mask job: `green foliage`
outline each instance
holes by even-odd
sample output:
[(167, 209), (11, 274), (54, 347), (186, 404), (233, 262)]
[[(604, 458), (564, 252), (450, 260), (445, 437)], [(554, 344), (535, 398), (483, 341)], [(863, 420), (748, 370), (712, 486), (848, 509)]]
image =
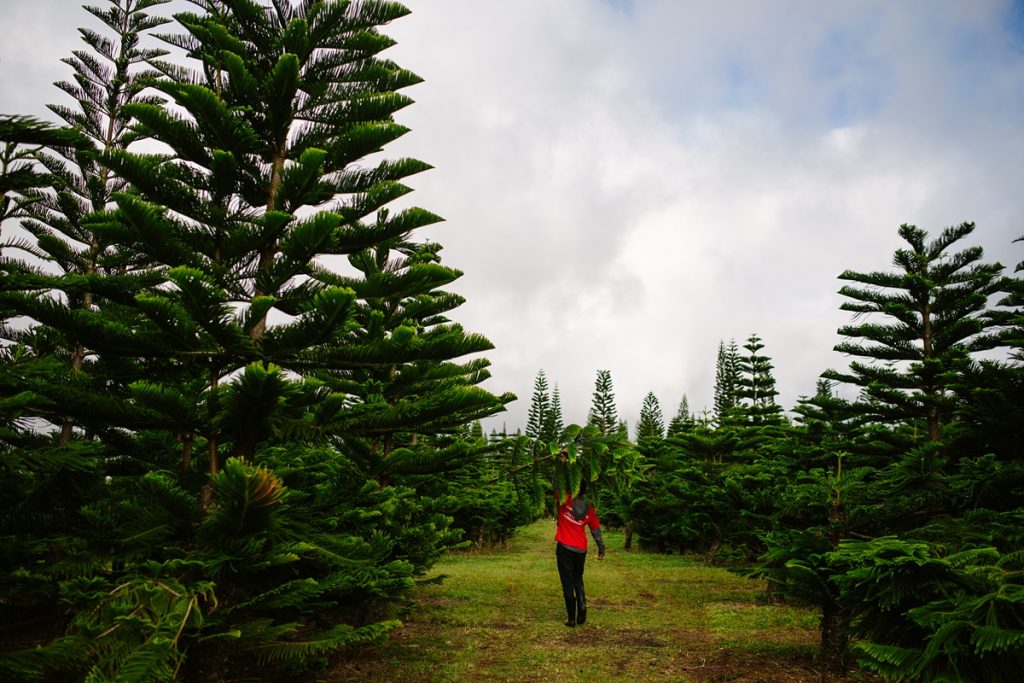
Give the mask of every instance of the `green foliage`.
[(241, 459), (229, 459), (221, 472), (214, 476), (211, 482), (217, 493), (217, 506), (202, 520), (201, 533), (207, 537), (219, 537), (226, 540), (243, 537), (255, 531), (268, 529), (272, 524), (278, 507), (282, 501), (282, 481), (263, 467), (253, 468), (247, 467)]
[(262, 635), (261, 644), (253, 648), (257, 664), (262, 665), (274, 664), (295, 666), (303, 663), (318, 655), (344, 648), (374, 644), (380, 644), (391, 630), (400, 624), (396, 621), (390, 621), (354, 628), (348, 625), (342, 624), (322, 633), (309, 636), (300, 641), (277, 640), (274, 636), (278, 635), (274, 629)]
[(720, 341), (717, 353), (714, 392), (714, 415), (716, 424), (720, 426), (726, 425), (732, 418), (733, 413), (739, 404), (739, 387), (740, 381), (738, 348), (734, 340), (727, 346), (724, 341)]
[(597, 370), (591, 408), (588, 415), (588, 423), (596, 426), (602, 434), (606, 435), (618, 430), (619, 424), (611, 374), (609, 370)]
[(553, 441), (557, 435), (549, 433), (552, 422), (549, 417), (551, 409), (551, 398), (549, 392), (547, 378), (543, 370), (539, 370), (534, 380), (534, 389), (529, 410), (526, 431), (527, 436), (547, 442)]
[[(66, 559), (45, 570), (58, 580), (61, 604), (74, 615), (67, 635), (42, 648), (4, 656), (0, 667), (28, 678), (56, 673), (161, 681), (173, 677), (188, 656), (190, 670), (209, 671), (225, 658), (244, 669), (249, 656), (266, 663), (297, 665), (308, 657), (340, 648), (376, 641), (397, 624), (393, 619), (365, 623), (365, 609), (398, 599), (412, 584), (412, 576), (430, 566), (443, 550), (459, 541), (430, 501), (422, 501), (411, 488), (381, 487), (361, 476), (353, 464), (330, 450), (275, 449), (258, 454), (259, 466), (231, 458), (211, 483), (212, 512), (203, 513), (198, 496), (191, 495), (171, 478), (158, 472), (99, 485), (97, 501), (82, 512), (83, 524), (92, 526), (78, 560)], [(124, 558), (119, 562), (102, 561), (112, 556)]]
[[(491, 349), (490, 341), (446, 319), (464, 299), (444, 289), (462, 274), (440, 263), (438, 244), (414, 241), (414, 232), (441, 219), (420, 207), (390, 213), (386, 204), (410, 191), (401, 180), (429, 167), (415, 160), (364, 161), (406, 131), (392, 116), (411, 101), (397, 91), (420, 80), (379, 54), (393, 43), (378, 28), (408, 11), (396, 3), (196, 3), (201, 12), (176, 15), (182, 34), (162, 37), (185, 52), (193, 69), (160, 61), (165, 51), (144, 47), (145, 33), (169, 20), (145, 14), (160, 0), (111, 0), (107, 8), (88, 8), (114, 35), (81, 32), (91, 50), (69, 57), (75, 82), (57, 84), (78, 106), (52, 109), (79, 132), (73, 134), (2, 119), (0, 130), (10, 143), (50, 145), (49, 150), (8, 147), (3, 209), (13, 208), (31, 238), (12, 245), (43, 263), (40, 267), (4, 258), (3, 317), (24, 316), (29, 328), (2, 327), (0, 466), (1, 534), (0, 621), (13, 632), (29, 613), (44, 628), (11, 645), (0, 670), (13, 677), (82, 680), (193, 680), (272, 675), (265, 668), (303, 669), (344, 648), (378, 641), (398, 623), (390, 618), (411, 584), (446, 550), (461, 545), (465, 529), (453, 528), (451, 512), (463, 509), (441, 473), (462, 471), (462, 482), (490, 473), (480, 462), (496, 447), (466, 432), (465, 425), (501, 410), (513, 395), (495, 396), (477, 385), (489, 377), (486, 358), (459, 359)], [(507, 532), (513, 523), (499, 506), (485, 515)], [(165, 145), (169, 153), (128, 146), (143, 137)]]
[(772, 373), (773, 366), (769, 357), (760, 353), (764, 346), (758, 334), (752, 334), (743, 346), (748, 355), (740, 356), (736, 360), (740, 374), (740, 381), (735, 393), (741, 403), (743, 412), (750, 424), (765, 424), (778, 423), (781, 418), (781, 407), (776, 404), (775, 398), (777, 394), (774, 377)]
[(937, 238), (926, 242), (927, 232), (912, 225), (901, 225), (899, 232), (910, 248), (897, 250), (893, 258), (898, 272), (844, 273), (839, 277), (856, 285), (844, 285), (839, 292), (850, 299), (840, 307), (857, 315), (881, 316), (881, 322), (872, 320), (840, 328), (839, 333), (855, 341), (843, 341), (834, 350), (866, 359), (870, 362), (852, 361), (848, 374), (829, 370), (822, 376), (862, 387), (865, 395), (857, 405), (862, 413), (887, 423), (908, 422), (918, 418), (925, 421), (929, 440), (940, 440), (940, 424), (948, 420), (954, 406), (948, 388), (962, 361), (972, 352), (988, 349), (998, 344), (998, 336), (990, 331), (994, 320), (985, 314), (989, 297), (1007, 289), (1002, 265), (981, 263), (982, 247), (970, 247), (950, 255), (948, 249), (975, 230), (972, 222), (945, 229)]
[(648, 392), (645, 397), (642, 404), (638, 423), (636, 429), (636, 435), (637, 441), (646, 438), (663, 438), (665, 429), (664, 426), (664, 418), (658, 401), (653, 392)]
[(518, 439), (496, 437), (489, 441), (470, 433), (468, 437), (477, 439), (479, 456), (440, 477), (417, 475), (406, 479), (416, 490), (417, 494), (436, 501), (434, 505), (449, 517), (452, 531), (458, 534), (458, 540), (479, 547), (506, 544), (517, 528), (534, 520), (542, 499), (543, 493), (532, 496), (524, 471), (512, 472), (520, 463), (518, 459), (524, 446), (525, 436)]
[(862, 667), (894, 680), (951, 681), (971, 680), (1010, 681), (1017, 679), (1024, 663), (1024, 586), (1020, 551), (1006, 556), (991, 548), (977, 548), (942, 557), (927, 545), (888, 537), (866, 542), (845, 542), (836, 554), (836, 562), (850, 566), (837, 580), (845, 599), (862, 607), (851, 622), (851, 632), (865, 640), (855, 646)]
[(693, 415), (690, 410), (687, 396), (684, 394), (681, 399), (676, 413), (670, 421), (666, 429), (667, 436), (671, 437), (694, 429), (697, 423)]
[[(29, 117), (4, 115), (0, 117), (0, 167), (0, 223), (9, 218), (18, 216), (31, 203), (31, 199), (20, 199), (16, 193), (24, 193), (50, 184), (53, 180), (51, 175), (37, 170), (32, 163), (33, 153), (32, 147), (48, 145), (82, 150), (90, 145), (88, 139), (74, 128), (59, 128), (45, 122)], [(11, 243), (3, 246), (19, 246)]]
[(663, 551), (688, 551), (709, 552), (736, 559), (753, 557), (763, 548), (759, 536), (772, 528), (785, 511), (780, 505), (789, 484), (803, 481), (799, 474), (787, 482), (788, 471), (784, 459), (763, 449), (763, 455), (752, 450), (757, 442), (756, 434), (744, 434), (725, 429), (710, 431), (698, 429), (671, 437), (661, 442), (640, 444), (650, 468), (646, 481), (639, 483), (633, 491), (629, 503), (630, 514), (642, 544)]

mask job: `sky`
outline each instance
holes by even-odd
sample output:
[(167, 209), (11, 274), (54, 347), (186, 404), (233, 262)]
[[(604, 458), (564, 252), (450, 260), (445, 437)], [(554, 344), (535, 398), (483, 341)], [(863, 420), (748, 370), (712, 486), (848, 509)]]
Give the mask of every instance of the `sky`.
[[(772, 362), (781, 405), (789, 410), (827, 368), (846, 369), (850, 359), (832, 351), (851, 315), (840, 310), (840, 272), (890, 270), (901, 223), (915, 224), (935, 236), (946, 226), (972, 220), (978, 228), (961, 246), (982, 245), (987, 259), (1011, 267), (1024, 258), (1024, 195), (1024, 3), (1020, 0), (721, 1), (636, 0), (407, 0), (411, 14), (383, 29), (399, 42), (384, 54), (425, 80), (406, 91), (416, 102), (396, 117), (412, 131), (385, 149), (385, 157), (418, 157), (435, 168), (407, 181), (414, 191), (407, 200), (446, 218), (421, 236), (444, 245), (443, 263), (465, 272), (450, 288), (468, 299), (451, 317), (494, 343), (489, 391), (519, 395), (506, 412), (485, 421), (485, 428), (524, 428), (537, 372), (557, 386), (566, 422), (585, 422), (598, 369), (611, 371), (620, 417), (635, 426), (645, 394), (653, 391), (668, 422), (684, 395), (696, 413), (712, 409), (715, 360), (719, 343), (759, 335)], [(0, 1), (6, 39), (0, 43), (0, 112), (44, 115), (46, 102), (66, 102), (51, 83), (71, 74), (59, 59), (81, 45), (75, 27), (94, 24), (73, 0)]]

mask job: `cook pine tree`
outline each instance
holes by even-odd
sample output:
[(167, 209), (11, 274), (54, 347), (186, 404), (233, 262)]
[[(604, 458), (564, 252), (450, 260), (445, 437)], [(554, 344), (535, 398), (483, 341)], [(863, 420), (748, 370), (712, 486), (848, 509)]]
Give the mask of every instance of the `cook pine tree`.
[[(512, 398), (510, 394), (498, 399), (476, 385), (490, 377), (489, 360), (481, 357), (458, 362), (443, 355), (439, 358), (423, 358), (409, 362), (320, 369), (314, 376), (338, 395), (344, 395), (374, 409), (348, 411), (336, 421), (332, 440), (340, 450), (359, 459), (368, 475), (385, 484), (396, 475), (434, 473), (453, 470), (489, 453), (494, 446), (466, 429)], [(321, 277), (335, 286), (346, 287), (358, 294), (352, 317), (359, 325), (350, 335), (368, 347), (403, 337), (412, 341), (414, 336), (445, 330), (461, 334), (445, 315), (465, 302), (462, 296), (442, 289), (462, 276), (461, 271), (441, 265), (440, 244), (397, 238), (351, 255), (348, 259), (356, 274), (321, 273)]]
[(653, 392), (648, 392), (645, 396), (642, 404), (636, 431), (636, 437), (637, 441), (650, 437), (661, 438), (665, 436), (664, 418), (658, 401)]
[(739, 376), (736, 392), (738, 406), (746, 421), (753, 425), (776, 424), (781, 421), (781, 408), (776, 402), (777, 391), (775, 387), (775, 379), (772, 372), (773, 368), (770, 358), (762, 353), (765, 345), (756, 333), (749, 337), (743, 347), (747, 353), (738, 355), (736, 360)]
[(671, 436), (692, 430), (695, 426), (696, 422), (690, 409), (687, 396), (684, 394), (681, 399), (676, 413), (670, 421), (666, 429), (667, 435)]
[[(53, 183), (53, 176), (38, 167), (34, 160), (40, 147), (48, 146), (69, 149), (87, 149), (91, 141), (76, 129), (56, 126), (30, 117), (18, 116), (0, 116), (0, 236), (0, 277), (3, 291), (13, 287), (17, 279), (25, 273), (26, 265), (10, 253), (26, 244), (14, 231), (14, 223), (23, 216), (31, 194)], [(27, 416), (38, 414), (38, 406), (44, 399), (25, 382), (25, 376), (32, 374), (38, 359), (29, 347), (21, 341), (22, 327), (10, 324), (17, 311), (0, 304), (0, 336), (7, 342), (0, 347), (0, 418), (4, 424), (0, 431), (0, 452), (4, 473), (27, 472), (25, 457), (31, 458), (34, 446), (38, 444), (40, 431)], [(18, 484), (12, 478), (3, 480), (5, 511), (16, 505)]]
[(989, 314), (990, 300), (1008, 287), (1001, 263), (984, 263), (982, 246), (971, 246), (952, 252), (953, 246), (973, 233), (975, 225), (969, 221), (945, 229), (930, 241), (925, 230), (904, 223), (897, 232), (908, 245), (894, 252), (894, 271), (844, 272), (838, 277), (847, 282), (838, 292), (848, 299), (840, 308), (865, 320), (841, 327), (838, 333), (848, 339), (836, 345), (835, 350), (864, 360), (852, 360), (847, 372), (828, 370), (821, 377), (860, 386), (862, 394), (855, 407), (867, 417), (887, 424), (921, 424), (928, 441), (939, 441), (942, 427), (955, 408), (955, 397), (949, 387), (959, 373), (961, 365), (975, 353), (993, 348), (1000, 340)]
[(740, 377), (738, 348), (735, 341), (731, 340), (727, 346), (724, 341), (720, 341), (716, 357), (714, 395), (714, 420), (717, 427), (727, 426), (737, 421), (737, 409), (739, 405), (739, 395)]
[[(19, 226), (26, 238), (16, 240), (9, 255), (16, 260), (10, 273), (17, 279), (4, 289), (15, 293), (36, 278), (61, 273), (86, 279), (98, 273), (123, 275), (120, 296), (133, 289), (131, 274), (145, 255), (117, 251), (91, 231), (84, 221), (92, 212), (107, 209), (113, 192), (125, 189), (125, 183), (99, 162), (99, 155), (108, 149), (126, 146), (138, 137), (130, 131), (123, 107), (130, 102), (152, 100), (144, 94), (146, 79), (155, 73), (144, 62), (164, 55), (167, 51), (142, 47), (143, 35), (169, 20), (150, 16), (145, 10), (165, 0), (120, 0), (105, 8), (85, 8), (104, 25), (105, 34), (89, 29), (79, 30), (88, 50), (77, 50), (63, 61), (72, 68), (73, 78), (55, 85), (73, 100), (72, 106), (51, 104), (49, 108), (88, 142), (78, 146), (53, 142), (35, 149), (31, 159), (49, 178), (45, 185), (23, 190), (19, 198)], [(108, 369), (96, 378), (96, 358), (87, 353), (86, 345), (71, 342), (58, 328), (45, 325), (11, 328), (5, 338), (16, 347), (24, 349), (22, 378), (50, 374), (50, 382), (34, 382), (31, 390), (37, 397), (31, 408), (39, 421), (60, 424), (60, 445), (69, 446), (75, 421), (71, 412), (79, 412), (80, 424), (92, 438), (102, 439), (111, 432), (105, 428), (113, 411), (115, 420), (131, 411), (116, 397), (123, 397), (133, 369), (126, 366)], [(113, 317), (114, 303), (86, 287), (64, 290), (65, 299), (48, 302), (59, 317), (61, 305), (76, 310), (105, 306)], [(80, 444), (64, 453), (85, 455)]]
[(546, 375), (541, 368), (535, 377), (533, 392), (527, 418), (527, 424), (525, 432), (527, 436), (536, 439), (545, 440), (547, 423), (549, 419), (551, 404), (551, 399)]
[(556, 441), (561, 434), (564, 428), (564, 420), (558, 384), (556, 383), (551, 391), (548, 409), (544, 420), (543, 431), (546, 440), (550, 442)]
[(596, 426), (603, 435), (607, 435), (619, 430), (619, 425), (612, 378), (609, 370), (597, 370), (591, 408), (588, 415), (588, 423)]
[[(54, 231), (77, 230), (67, 268), (41, 273), (12, 263), (1, 305), (84, 359), (96, 384), (114, 388), (94, 402), (39, 402), (35, 414), (71, 437), (64, 449), (87, 443), (95, 455), (58, 482), (80, 492), (71, 541), (62, 545), (25, 544), (8, 535), (3, 546), (24, 555), (11, 565), (37, 568), (9, 584), (37, 587), (20, 593), (26, 612), (38, 613), (72, 582), (77, 591), (64, 619), (70, 632), (24, 662), (46, 675), (168, 680), (189, 661), (261, 667), (278, 660), (291, 662), (381, 638), (395, 622), (367, 622), (356, 614), (366, 600), (396, 600), (442, 539), (444, 516), (425, 511), (407, 488), (382, 486), (386, 473), (435, 471), (466, 460), (462, 424), (499, 411), (512, 396), (494, 396), (478, 387), (487, 365), (459, 359), (491, 349), (489, 341), (445, 317), (462, 299), (444, 293), (460, 274), (438, 263), (437, 248), (419, 236), (440, 217), (418, 207), (392, 211), (386, 206), (410, 191), (402, 180), (430, 167), (413, 159), (381, 160), (374, 155), (407, 131), (393, 116), (412, 101), (399, 92), (420, 79), (379, 54), (394, 43), (378, 29), (408, 12), (398, 3), (203, 1), (175, 16), (181, 32), (163, 37), (188, 63), (165, 61), (145, 49), (147, 95), (127, 87), (99, 113), (91, 84), (98, 60), (77, 54), (75, 98), (95, 154), (67, 170), (47, 194), (60, 204), (39, 217), (33, 250), (59, 255)], [(29, 521), (46, 479), (34, 477), (4, 491)], [(91, 47), (120, 66), (138, 67), (117, 43), (85, 36)], [(158, 2), (111, 2), (124, 18)], [(401, 548), (388, 534), (411, 534), (423, 547)], [(124, 614), (149, 615), (131, 628), (114, 628)], [(46, 463), (55, 450), (45, 442), (30, 462)], [(54, 372), (30, 376), (44, 395)], [(64, 546), (75, 551), (58, 562), (50, 554)], [(391, 524), (395, 509), (407, 511), (402, 525)], [(157, 24), (127, 20), (139, 31)], [(144, 150), (126, 142), (148, 138)], [(45, 349), (42, 336), (28, 353)]]

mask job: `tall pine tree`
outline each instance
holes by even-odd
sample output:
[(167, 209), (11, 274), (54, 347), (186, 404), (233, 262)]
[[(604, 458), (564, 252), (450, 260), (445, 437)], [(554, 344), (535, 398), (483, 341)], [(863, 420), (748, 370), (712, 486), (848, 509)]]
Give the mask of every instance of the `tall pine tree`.
[[(201, 12), (176, 15), (186, 34), (166, 38), (188, 55), (196, 69), (153, 61), (163, 75), (147, 82), (163, 99), (127, 96), (117, 101), (119, 122), (133, 120), (129, 135), (152, 139), (147, 151), (104, 142), (89, 127), (98, 115), (91, 86), (75, 91), (105, 186), (73, 185), (92, 171), (86, 159), (53, 189), (60, 210), (39, 216), (35, 250), (59, 254), (53, 231), (80, 227), (83, 239), (60, 272), (40, 272), (6, 261), (0, 304), (95, 363), (97, 380), (115, 389), (88, 402), (27, 403), (37, 424), (88, 426), (81, 439), (42, 433), (11, 488), (4, 481), (3, 610), (44, 614), (69, 588), (75, 595), (59, 616), (69, 633), (23, 662), (37, 677), (169, 680), (188, 658), (242, 677), (259, 677), (270, 661), (296, 664), (334, 649), (378, 640), (395, 622), (367, 623), (370, 602), (397, 598), (450, 540), (442, 512), (426, 509), (410, 487), (380, 486), (381, 473), (434, 471), (462, 461), (466, 446), (440, 452), (463, 434), (462, 424), (495, 412), (511, 397), (494, 397), (475, 385), (486, 376), (485, 363), (456, 361), (492, 346), (444, 317), (462, 299), (443, 290), (460, 275), (438, 263), (437, 248), (417, 236), (440, 218), (418, 207), (392, 212), (386, 206), (410, 190), (401, 180), (429, 167), (415, 160), (373, 160), (376, 153), (407, 131), (392, 117), (411, 101), (398, 92), (420, 79), (379, 55), (393, 44), (378, 28), (408, 11), (392, 2), (196, 0)], [(45, 517), (70, 520), (59, 537), (36, 534)], [(66, 453), (77, 447), (99, 456), (70, 465)], [(55, 374), (37, 373), (29, 379), (44, 393)], [(115, 42), (91, 39), (97, 52), (116, 54)], [(65, 500), (67, 511), (39, 507), (43, 492), (47, 500)], [(79, 55), (82, 75), (101, 73), (88, 58)], [(157, 3), (123, 0), (114, 7), (144, 9)], [(182, 480), (166, 475), (181, 461)], [(7, 567), (32, 567), (16, 576)]]
[(723, 426), (736, 419), (735, 413), (739, 402), (739, 386), (740, 382), (738, 358), (738, 349), (735, 341), (731, 340), (727, 346), (724, 341), (720, 341), (717, 353), (714, 392), (714, 418), (717, 426)]
[(643, 401), (636, 429), (636, 438), (638, 441), (643, 438), (654, 437), (660, 438), (664, 437), (664, 418), (658, 401), (653, 392), (648, 392)]
[(556, 442), (564, 427), (564, 421), (559, 390), (556, 383), (550, 394), (549, 406), (544, 421), (543, 436), (545, 441), (552, 442)]
[(863, 396), (857, 407), (874, 419), (894, 423), (922, 420), (929, 441), (940, 440), (941, 426), (952, 412), (955, 399), (949, 388), (957, 375), (959, 365), (974, 352), (989, 349), (998, 344), (998, 336), (990, 329), (989, 298), (1008, 287), (999, 263), (983, 263), (983, 250), (979, 245), (950, 253), (951, 247), (974, 231), (974, 223), (964, 223), (946, 229), (930, 242), (925, 231), (909, 224), (900, 226), (899, 234), (909, 245), (894, 252), (895, 271), (862, 272), (844, 271), (839, 278), (856, 284), (843, 286), (839, 292), (850, 300), (840, 306), (858, 317), (867, 316), (866, 321), (841, 327), (839, 333), (849, 339), (835, 346), (835, 350), (865, 359), (851, 361), (849, 372), (826, 371), (822, 377), (861, 386)]
[(550, 415), (550, 398), (547, 378), (542, 368), (535, 377), (533, 392), (527, 418), (526, 435), (535, 439), (544, 439), (546, 435), (545, 427)]
[(667, 435), (670, 436), (689, 431), (695, 426), (695, 420), (690, 410), (687, 396), (684, 394), (681, 399), (676, 413), (670, 422), (667, 428)]
[(609, 370), (598, 370), (595, 382), (592, 404), (588, 417), (588, 423), (597, 427), (602, 435), (607, 435), (615, 432), (620, 429), (611, 374)]
[[(107, 36), (87, 28), (79, 31), (90, 50), (77, 50), (63, 61), (73, 68), (74, 78), (56, 83), (57, 87), (72, 98), (74, 106), (48, 105), (67, 124), (86, 134), (92, 144), (85, 148), (53, 146), (37, 155), (37, 160), (53, 177), (50, 187), (26, 193), (26, 206), (21, 226), (33, 236), (30, 253), (42, 261), (40, 272), (89, 278), (95, 274), (121, 277), (121, 298), (132, 289), (156, 284), (152, 278), (133, 281), (129, 277), (149, 262), (145, 253), (119, 248), (91, 229), (87, 217), (110, 207), (114, 194), (127, 190), (127, 184), (99, 160), (104, 152), (124, 148), (141, 137), (132, 129), (125, 107), (132, 103), (160, 103), (159, 98), (145, 94), (148, 81), (159, 74), (145, 64), (169, 53), (165, 50), (142, 47), (145, 34), (170, 20), (152, 16), (146, 11), (168, 0), (113, 0), (108, 8), (84, 7), (105, 26)], [(24, 332), (19, 338), (47, 359), (61, 358), (69, 371), (45, 390), (47, 400), (58, 409), (62, 444), (69, 443), (76, 420), (70, 414), (76, 406), (95, 406), (95, 415), (81, 415), (79, 425), (88, 434), (97, 435), (111, 415), (100, 408), (110, 406), (113, 395), (124, 397), (126, 383), (144, 376), (128, 362), (96, 371), (98, 360), (83, 342), (70, 343), (60, 331), (38, 326)], [(104, 306), (108, 317), (116, 317), (115, 303), (87, 287), (65, 291), (69, 308), (88, 311)]]
[(781, 407), (774, 401), (777, 394), (774, 377), (772, 373), (773, 366), (769, 357), (761, 353), (765, 345), (756, 333), (749, 337), (743, 347), (748, 353), (737, 357), (737, 365), (739, 372), (739, 381), (736, 391), (738, 401), (747, 420), (752, 424), (759, 425), (779, 422), (781, 418)]

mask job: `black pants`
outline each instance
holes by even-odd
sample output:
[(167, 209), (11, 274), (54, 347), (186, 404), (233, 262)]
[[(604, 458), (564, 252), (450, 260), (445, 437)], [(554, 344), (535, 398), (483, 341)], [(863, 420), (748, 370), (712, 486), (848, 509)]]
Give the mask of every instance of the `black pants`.
[(581, 624), (585, 622), (587, 610), (583, 580), (586, 552), (577, 552), (569, 549), (560, 543), (556, 543), (556, 560), (569, 622)]

